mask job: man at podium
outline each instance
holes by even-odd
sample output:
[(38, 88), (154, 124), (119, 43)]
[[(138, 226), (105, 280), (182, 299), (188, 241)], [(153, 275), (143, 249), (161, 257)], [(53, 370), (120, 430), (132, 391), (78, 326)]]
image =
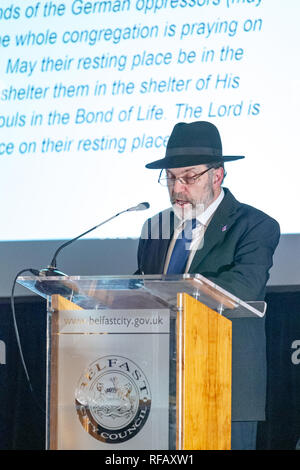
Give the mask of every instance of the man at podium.
[[(277, 222), (266, 214), (251, 206), (238, 202), (229, 190), (222, 186), (225, 174), (224, 163), (245, 158), (241, 156), (223, 156), (222, 145), (218, 129), (211, 123), (203, 121), (188, 123), (176, 123), (168, 142), (165, 157), (145, 165), (150, 169), (161, 169), (158, 182), (167, 187), (172, 207), (156, 215), (144, 224), (138, 247), (138, 270), (136, 274), (164, 274), (198, 273), (244, 301), (263, 300), (274, 253), (280, 237), (280, 229)], [(241, 318), (232, 320), (232, 349), (233, 359), (232, 382), (232, 449), (255, 449), (257, 422), (265, 419), (266, 381), (266, 352), (264, 319), (250, 318)]]

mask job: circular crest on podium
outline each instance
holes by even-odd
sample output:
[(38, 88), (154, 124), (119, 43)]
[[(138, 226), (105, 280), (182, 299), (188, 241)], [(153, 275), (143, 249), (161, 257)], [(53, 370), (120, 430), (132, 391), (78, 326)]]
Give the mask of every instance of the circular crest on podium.
[(93, 437), (103, 442), (115, 444), (124, 442), (134, 437), (142, 428), (146, 422), (150, 412), (151, 404), (151, 395), (149, 383), (144, 373), (136, 363), (125, 357), (111, 355), (97, 359), (84, 370), (80, 378), (75, 394), (75, 405), (79, 419), (84, 429)]

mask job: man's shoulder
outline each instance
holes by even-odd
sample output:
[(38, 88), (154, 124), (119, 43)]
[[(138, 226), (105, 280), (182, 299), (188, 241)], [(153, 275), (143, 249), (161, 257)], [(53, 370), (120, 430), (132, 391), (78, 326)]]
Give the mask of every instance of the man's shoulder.
[(275, 225), (279, 230), (279, 224), (276, 219), (260, 209), (249, 204), (238, 201), (228, 189), (227, 189), (225, 193), (226, 197), (224, 202), (230, 204), (231, 208), (233, 212), (236, 216), (246, 220), (254, 222), (255, 221), (258, 223), (263, 221), (267, 221), (271, 225)]
[(252, 222), (252, 224), (256, 223), (257, 224), (264, 224), (265, 226), (272, 227), (273, 230), (276, 231), (280, 232), (280, 226), (277, 220), (265, 212), (251, 205), (242, 203), (241, 210), (244, 216), (247, 217), (247, 220)]

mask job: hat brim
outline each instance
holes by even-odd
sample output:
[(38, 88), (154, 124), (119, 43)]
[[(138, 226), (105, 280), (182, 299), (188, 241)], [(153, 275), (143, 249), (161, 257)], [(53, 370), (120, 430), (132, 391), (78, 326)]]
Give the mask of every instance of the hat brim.
[(151, 169), (158, 169), (179, 168), (197, 165), (206, 164), (224, 163), (241, 159), (246, 158), (243, 156), (220, 156), (220, 157), (208, 155), (191, 156), (181, 155), (175, 155), (177, 156), (168, 157), (146, 164), (146, 168)]

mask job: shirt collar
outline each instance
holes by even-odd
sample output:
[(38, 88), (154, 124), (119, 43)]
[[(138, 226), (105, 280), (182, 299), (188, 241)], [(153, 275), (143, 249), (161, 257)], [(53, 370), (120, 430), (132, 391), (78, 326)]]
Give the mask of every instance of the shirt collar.
[(198, 216), (197, 215), (197, 219), (202, 225), (206, 225), (206, 224), (216, 210), (219, 205), (223, 199), (224, 195), (224, 191), (222, 187), (221, 190), (220, 194), (217, 198), (217, 199), (212, 202), (207, 208), (207, 209)]

